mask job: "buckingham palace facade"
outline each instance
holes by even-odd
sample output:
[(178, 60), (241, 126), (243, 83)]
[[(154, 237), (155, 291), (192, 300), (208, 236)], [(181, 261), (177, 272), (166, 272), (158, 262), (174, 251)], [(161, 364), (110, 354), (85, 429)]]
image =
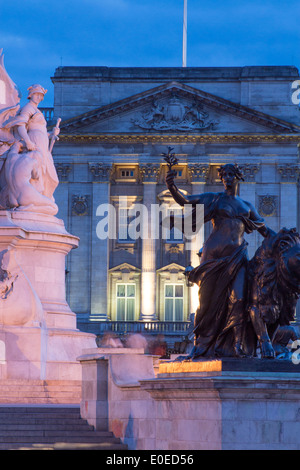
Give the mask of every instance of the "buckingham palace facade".
[[(162, 155), (170, 146), (178, 159), (176, 185), (187, 194), (224, 190), (216, 170), (224, 163), (238, 163), (245, 175), (239, 187), (240, 197), (254, 204), (269, 227), (277, 231), (282, 227), (299, 227), (299, 174), (300, 110), (292, 99), (292, 84), (300, 78), (296, 67), (282, 66), (254, 67), (175, 68), (58, 67), (52, 79), (54, 86), (54, 106), (50, 127), (61, 117), (61, 135), (52, 152), (60, 182), (54, 196), (59, 207), (58, 217), (64, 220), (67, 230), (80, 238), (79, 248), (69, 254), (66, 267), (67, 300), (78, 319), (78, 328), (100, 334), (107, 330), (128, 331), (128, 325), (135, 325), (134, 331), (144, 331), (152, 326), (156, 332), (178, 331), (181, 336), (185, 336), (190, 316), (195, 312), (195, 289), (187, 287), (184, 273), (187, 266), (199, 262), (199, 250), (211, 229), (210, 222), (200, 232), (196, 244), (188, 251), (182, 234), (171, 231), (168, 237), (142, 239), (119, 235), (122, 224), (126, 227), (131, 206), (140, 204), (149, 209), (155, 204), (164, 204), (168, 208), (173, 202), (165, 184), (167, 165)], [(97, 232), (98, 223), (103, 220), (105, 203), (116, 209), (116, 237), (101, 238)], [(247, 236), (249, 258), (253, 255), (263, 238), (255, 232)]]

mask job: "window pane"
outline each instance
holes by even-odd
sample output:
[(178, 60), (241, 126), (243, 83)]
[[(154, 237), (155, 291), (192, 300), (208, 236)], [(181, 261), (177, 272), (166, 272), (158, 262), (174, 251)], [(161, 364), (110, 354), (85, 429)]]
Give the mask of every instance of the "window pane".
[(117, 285), (117, 297), (125, 297), (125, 285)]
[(173, 285), (166, 285), (165, 288), (165, 297), (173, 297)]
[(183, 297), (183, 285), (176, 285), (175, 288), (175, 297)]
[(165, 321), (173, 321), (173, 299), (165, 299)]
[(173, 240), (182, 240), (183, 238), (182, 230), (181, 232), (178, 228), (174, 227), (173, 230)]
[(127, 297), (135, 297), (135, 286), (133, 285), (127, 285)]
[(183, 299), (175, 299), (175, 321), (183, 321)]
[(120, 208), (119, 211), (119, 232), (118, 236), (119, 240), (127, 240), (128, 236), (128, 213), (127, 209)]
[(124, 321), (125, 319), (125, 299), (119, 298), (117, 300), (117, 321)]
[(134, 315), (135, 309), (135, 300), (133, 299), (128, 299), (127, 302), (127, 313), (126, 320), (129, 321), (134, 321), (135, 317)]

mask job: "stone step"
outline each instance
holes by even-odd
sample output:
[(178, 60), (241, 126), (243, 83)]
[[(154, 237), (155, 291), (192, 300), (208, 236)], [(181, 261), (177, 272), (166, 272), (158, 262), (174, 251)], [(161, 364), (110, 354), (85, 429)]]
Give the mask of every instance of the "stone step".
[(0, 450), (128, 450), (128, 446), (124, 444), (120, 443), (119, 444), (107, 442), (100, 443), (89, 443), (77, 442), (71, 443), (63, 442), (47, 443), (33, 444), (29, 445), (28, 443), (8, 444), (0, 444)]
[(115, 437), (110, 431), (97, 431), (85, 420), (81, 418), (79, 406), (56, 406), (52, 405), (36, 406), (31, 404), (27, 406), (16, 405), (10, 406), (0, 405), (0, 450), (26, 449), (47, 450), (124, 450), (128, 447), (121, 443), (120, 439)]
[(17, 443), (21, 442), (26, 443), (37, 443), (60, 442), (58, 441), (72, 443), (76, 442), (101, 443), (109, 441), (110, 442), (116, 444), (120, 443), (120, 439), (113, 437), (114, 436), (101, 437), (95, 433), (74, 433), (66, 432), (54, 433), (49, 433), (41, 431), (35, 433), (32, 431), (29, 433), (20, 433), (16, 435), (12, 433), (6, 436), (0, 436), (0, 443)]
[(79, 404), (81, 399), (81, 381), (32, 381), (7, 379), (9, 380), (0, 380), (0, 404), (18, 404), (25, 404), (29, 403), (34, 404), (45, 404), (49, 403), (58, 404)]

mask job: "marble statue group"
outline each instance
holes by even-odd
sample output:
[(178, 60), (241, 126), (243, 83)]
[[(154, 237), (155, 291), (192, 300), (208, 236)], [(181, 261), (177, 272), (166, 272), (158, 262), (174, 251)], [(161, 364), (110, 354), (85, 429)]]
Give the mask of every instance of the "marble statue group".
[(28, 102), (20, 109), (20, 98), (17, 88), (5, 70), (2, 52), (0, 58), (0, 78), (4, 87), (3, 98), (0, 104), (0, 156), (2, 163), (0, 174), (0, 208), (7, 209), (37, 211), (41, 213), (55, 215), (58, 209), (52, 196), (58, 184), (58, 179), (51, 152), (54, 143), (59, 133), (59, 125), (57, 124), (49, 135), (47, 128), (47, 124), (42, 112), (37, 108), (47, 91), (40, 84), (34, 84), (28, 88)]

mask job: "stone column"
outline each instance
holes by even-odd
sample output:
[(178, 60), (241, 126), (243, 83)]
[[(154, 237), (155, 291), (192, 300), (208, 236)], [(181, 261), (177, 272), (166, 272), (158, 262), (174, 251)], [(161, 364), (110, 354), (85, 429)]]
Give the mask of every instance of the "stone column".
[(103, 163), (89, 163), (89, 168), (92, 174), (93, 179), (92, 198), (91, 251), (91, 278), (90, 289), (91, 303), (90, 320), (107, 320), (108, 275), (109, 263), (109, 239), (100, 240), (97, 236), (96, 231), (96, 227), (99, 221), (96, 217), (97, 207), (101, 204), (108, 204), (110, 201), (110, 178), (112, 169), (111, 165)]
[[(188, 166), (192, 187), (192, 195), (205, 193), (205, 185), (207, 182), (209, 171), (209, 164), (201, 163), (193, 163)], [(190, 258), (191, 265), (194, 267), (198, 266), (200, 261), (198, 254), (204, 243), (204, 224), (199, 232), (193, 239), (191, 243)], [(198, 306), (198, 286), (194, 285), (193, 287), (189, 288), (190, 296), (189, 300), (190, 310), (190, 314), (194, 314)]]
[(151, 237), (151, 204), (156, 204), (156, 191), (157, 177), (159, 173), (159, 165), (151, 164), (140, 164), (140, 171), (143, 184), (143, 203), (146, 207), (148, 212), (148, 238), (144, 238), (142, 241), (142, 262), (141, 285), (141, 314), (140, 319), (143, 321), (153, 321), (157, 319), (156, 312), (156, 240)]
[[(259, 164), (254, 163), (252, 164), (243, 164), (239, 165), (244, 174), (244, 182), (241, 182), (239, 186), (239, 194), (241, 198), (246, 201), (251, 203), (256, 208), (256, 182), (255, 177), (260, 168)], [(255, 230), (247, 239), (248, 244), (248, 252), (249, 258), (252, 258), (258, 246), (258, 234)]]
[(280, 165), (277, 165), (277, 170), (280, 175), (280, 228), (284, 227), (289, 228), (297, 227), (298, 220), (297, 205), (298, 207), (297, 200), (298, 187), (297, 187), (300, 170), (299, 165), (295, 164), (284, 164)]

